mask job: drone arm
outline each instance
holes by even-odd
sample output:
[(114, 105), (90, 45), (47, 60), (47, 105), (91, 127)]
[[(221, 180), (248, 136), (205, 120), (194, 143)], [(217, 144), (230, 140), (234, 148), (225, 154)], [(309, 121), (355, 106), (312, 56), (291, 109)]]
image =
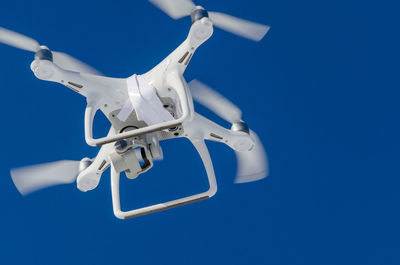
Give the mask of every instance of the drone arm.
[(262, 143), (254, 131), (248, 132), (250, 133), (226, 129), (196, 113), (193, 120), (184, 124), (183, 127), (187, 137), (196, 137), (214, 141), (224, 143), (233, 149), (237, 158), (238, 164), (238, 169), (235, 181), (235, 183), (242, 183), (256, 181), (264, 178), (268, 176), (269, 169), (268, 164), (268, 159)]
[(245, 133), (246, 132), (228, 130), (197, 113), (195, 113), (193, 120), (185, 123), (183, 125), (185, 133), (190, 137), (195, 137), (217, 142), (223, 143), (227, 145), (236, 151), (245, 151), (250, 150), (254, 143), (249, 134)]
[(114, 89), (123, 86), (125, 83), (125, 79), (121, 78), (113, 78), (95, 75), (86, 73), (82, 73), (64, 69), (52, 62), (47, 60), (34, 60), (31, 65), (31, 69), (37, 78), (41, 80), (55, 82), (65, 86), (78, 93), (86, 97), (90, 97), (94, 93), (98, 93), (107, 95), (113, 92), (112, 88)]
[[(85, 192), (91, 190), (95, 189), (98, 185), (101, 178), (103, 172), (108, 168), (110, 164), (109, 153), (113, 150), (114, 146), (111, 144), (103, 145), (97, 155), (94, 159), (91, 165), (79, 174), (77, 178), (77, 185), (78, 189)], [(108, 135), (113, 135), (115, 129), (111, 128)]]
[(115, 216), (121, 219), (127, 219), (160, 211), (192, 203), (212, 197), (216, 193), (217, 189), (217, 185), (216, 181), (213, 167), (211, 159), (206, 145), (205, 144), (204, 140), (194, 138), (190, 140), (197, 150), (205, 166), (206, 172), (208, 177), (209, 185), (209, 189), (205, 192), (198, 194), (174, 200), (167, 202), (145, 207), (139, 209), (128, 211), (121, 211), (120, 199), (119, 186), (120, 174), (116, 171), (111, 164), (111, 181), (112, 195), (113, 209)]
[(155, 87), (162, 87), (163, 79), (162, 77), (165, 75), (169, 75), (170, 71), (177, 71), (181, 74), (184, 73), (194, 54), (198, 47), (199, 47), (212, 36), (213, 32), (213, 26), (211, 20), (208, 18), (204, 18), (199, 20), (192, 24), (188, 35), (184, 42), (182, 43), (159, 64), (144, 75), (147, 80), (152, 80)]

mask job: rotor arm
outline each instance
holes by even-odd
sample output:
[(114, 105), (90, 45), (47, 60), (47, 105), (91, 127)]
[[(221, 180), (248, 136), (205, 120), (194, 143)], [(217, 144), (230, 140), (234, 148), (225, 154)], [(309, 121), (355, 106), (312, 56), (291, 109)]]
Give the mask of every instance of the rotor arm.
[(162, 77), (168, 74), (173, 71), (178, 71), (182, 75), (183, 75), (196, 50), (199, 47), (212, 36), (213, 32), (213, 24), (209, 18), (206, 17), (194, 22), (191, 27), (187, 37), (183, 43), (182, 43), (170, 54), (160, 63), (144, 75), (147, 80), (152, 80), (154, 87), (162, 87), (164, 81)]
[[(125, 79), (121, 78), (113, 78), (67, 70), (60, 67), (56, 64), (49, 60), (44, 60), (35, 59), (31, 65), (31, 69), (37, 78), (46, 81), (56, 82), (67, 87), (91, 100), (95, 97), (99, 98), (100, 94), (104, 98), (112, 98), (115, 93), (115, 88), (125, 87)], [(119, 108), (113, 101), (108, 102), (109, 108)], [(123, 94), (121, 95), (125, 97), (123, 89), (119, 89), (118, 92)]]
[(111, 164), (111, 182), (112, 196), (113, 210), (116, 217), (120, 219), (127, 219), (165, 210), (176, 207), (188, 204), (207, 199), (211, 197), (216, 193), (217, 189), (217, 185), (214, 171), (211, 159), (206, 145), (204, 140), (196, 139), (191, 139), (192, 144), (194, 145), (200, 156), (202, 160), (205, 167), (209, 183), (209, 189), (206, 191), (199, 194), (194, 195), (162, 203), (133, 210), (127, 211), (121, 211), (120, 199), (119, 186), (120, 174), (114, 168)]
[(51, 61), (47, 60), (34, 60), (31, 65), (31, 69), (37, 78), (41, 80), (54, 82), (59, 83), (63, 85), (80, 94), (84, 94), (82, 89), (84, 85), (82, 78), (78, 72), (68, 71), (70, 70), (65, 70), (61, 68)]
[(251, 149), (254, 143), (249, 134), (245, 132), (228, 130), (199, 114), (195, 113), (193, 120), (185, 123), (184, 122), (183, 126), (185, 133), (190, 138), (195, 138), (204, 139), (217, 142), (223, 143), (227, 145), (236, 151), (247, 151)]
[(186, 137), (191, 138), (205, 139), (214, 141), (224, 143), (233, 149), (237, 158), (238, 165), (237, 174), (235, 179), (235, 183), (242, 183), (256, 181), (267, 177), (269, 173), (268, 159), (262, 143), (257, 134), (253, 131), (249, 129), (249, 133), (240, 131), (228, 130), (200, 115), (196, 113), (193, 120), (182, 125), (183, 126)]
[[(78, 175), (77, 180), (77, 185), (78, 189), (84, 192), (95, 189), (98, 185), (101, 178), (102, 174), (110, 165), (109, 153), (113, 151), (115, 145), (111, 144), (106, 144), (108, 145), (103, 145), (97, 155), (92, 162), (89, 167), (84, 170)], [(108, 135), (114, 135), (114, 130), (115, 129), (111, 128)]]

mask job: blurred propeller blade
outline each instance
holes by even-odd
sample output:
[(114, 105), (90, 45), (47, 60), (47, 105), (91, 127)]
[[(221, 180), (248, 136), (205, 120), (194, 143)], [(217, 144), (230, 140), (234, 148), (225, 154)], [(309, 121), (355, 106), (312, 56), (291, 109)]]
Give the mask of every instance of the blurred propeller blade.
[(235, 183), (245, 183), (260, 180), (268, 176), (269, 172), (269, 166), (267, 156), (262, 143), (256, 133), (250, 130), (250, 135), (254, 142), (255, 143), (253, 149), (249, 151), (235, 152), (237, 158), (238, 168)]
[(228, 15), (223, 13), (215, 12), (209, 12), (209, 18), (213, 21), (214, 25), (224, 30), (242, 37), (255, 41), (260, 41), (266, 34), (269, 31), (270, 27), (265, 25), (249, 21)]
[(40, 47), (39, 43), (35, 40), (31, 38), (26, 36), (7, 29), (0, 27), (0, 42), (17, 48), (33, 52), (36, 52), (39, 48)]
[[(0, 27), (0, 42), (14, 47), (29, 51), (36, 52), (41, 48), (39, 43), (35, 40), (31, 38), (26, 36), (9, 30), (4, 28)], [(53, 56), (53, 62), (60, 67), (66, 70), (91, 74), (97, 75), (101, 75), (101, 73), (95, 69), (71, 56), (67, 54), (60, 52), (52, 52)]]
[(211, 110), (222, 118), (231, 123), (240, 122), (242, 117), (242, 113), (240, 109), (227, 99), (223, 96), (217, 92), (201, 82), (195, 79), (188, 84), (192, 94), (193, 98), (199, 103)]
[[(218, 12), (208, 12), (209, 18), (213, 21), (214, 25), (224, 30), (242, 37), (255, 41), (260, 41), (266, 34), (269, 31), (270, 27), (262, 24), (257, 23), (242, 19), (226, 14)], [(156, 6), (171, 17), (177, 19), (187, 16), (191, 15), (192, 11), (195, 10), (196, 6), (191, 0), (149, 0), (152, 4)]]
[(100, 72), (88, 65), (69, 55), (61, 52), (52, 52), (53, 56), (53, 62), (60, 67), (66, 70), (77, 72), (86, 73), (96, 75), (102, 75)]
[(22, 195), (26, 195), (35, 191), (51, 186), (63, 184), (73, 183), (76, 179), (79, 173), (79, 165), (80, 161), (63, 160), (63, 161), (52, 162), (48, 163), (24, 167), (11, 170), (11, 176), (14, 183), (17, 188)]
[(190, 0), (149, 0), (151, 3), (160, 9), (172, 18), (177, 19), (190, 15), (192, 10), (195, 8), (195, 4)]

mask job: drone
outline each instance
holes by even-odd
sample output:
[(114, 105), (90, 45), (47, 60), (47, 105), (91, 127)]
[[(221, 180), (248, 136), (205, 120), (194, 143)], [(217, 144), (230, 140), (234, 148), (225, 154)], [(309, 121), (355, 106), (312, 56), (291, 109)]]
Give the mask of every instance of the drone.
[[(110, 167), (113, 212), (117, 218), (127, 219), (164, 210), (210, 198), (217, 192), (217, 185), (213, 165), (205, 140), (217, 142), (225, 144), (235, 151), (238, 167), (235, 183), (241, 183), (255, 181), (265, 178), (268, 174), (269, 169), (267, 157), (262, 144), (256, 133), (242, 120), (242, 113), (240, 109), (217, 92), (196, 79), (187, 83), (183, 75), (196, 50), (211, 37), (215, 26), (250, 40), (260, 41), (269, 30), (268, 26), (248, 21), (218, 12), (209, 12), (201, 6), (197, 6), (190, 0), (148, 0), (175, 20), (189, 15), (192, 23), (187, 38), (170, 54), (151, 70), (141, 75), (135, 74), (127, 78), (112, 78), (104, 76), (98, 71), (84, 63), (62, 52), (51, 51), (48, 47), (40, 45), (36, 40), (4, 28), (0, 28), (0, 42), (21, 49), (34, 52), (34, 59), (30, 66), (35, 76), (39, 79), (58, 83), (85, 97), (87, 101), (84, 117), (84, 133), (87, 144), (94, 147), (101, 146), (97, 156), (92, 159), (86, 157), (78, 161), (66, 160), (24, 167), (11, 170), (11, 177), (19, 192), (23, 195), (48, 187), (61, 184), (76, 183), (79, 190), (85, 192), (95, 189), (98, 185), (104, 171)], [(200, 156), (205, 168), (210, 189), (202, 193), (166, 202), (127, 211), (121, 210), (119, 187), (121, 172), (129, 179), (135, 179), (152, 168), (155, 161), (164, 159), (160, 142), (177, 138), (188, 138)], [(112, 125), (106, 137), (93, 138), (94, 115), (99, 111), (103, 112)], [(229, 130), (194, 111), (193, 99), (233, 125)]]

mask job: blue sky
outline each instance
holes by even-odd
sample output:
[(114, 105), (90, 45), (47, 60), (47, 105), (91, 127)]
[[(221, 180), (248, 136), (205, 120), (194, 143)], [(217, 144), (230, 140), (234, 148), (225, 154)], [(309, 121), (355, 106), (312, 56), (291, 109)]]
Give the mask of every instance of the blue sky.
[[(397, 12), (399, 5), (389, 1), (330, 1), (326, 0), (294, 1), (217, 1), (203, 0), (198, 3), (210, 10), (219, 11), (271, 25), (271, 31), (261, 43), (255, 43), (216, 29), (213, 37), (195, 54), (185, 76), (188, 81), (197, 78), (218, 90), (242, 108), (244, 119), (263, 141), (270, 159), (270, 177), (259, 182), (239, 185), (232, 184), (236, 170), (234, 153), (225, 146), (214, 143), (209, 144), (219, 187), (218, 193), (210, 200), (126, 221), (117, 220), (112, 213), (109, 173), (104, 174), (99, 187), (92, 192), (82, 193), (72, 185), (55, 187), (24, 197), (16, 191), (9, 174), (9, 168), (64, 159), (78, 159), (96, 154), (97, 150), (86, 145), (83, 132), (84, 99), (61, 85), (36, 80), (29, 67), (33, 57), (27, 52), (0, 44), (0, 80), (2, 88), (2, 146), (0, 170), (1, 175), (0, 264), (308, 264), (399, 264), (399, 166), (400, 150), (398, 116), (399, 83), (398, 79), (399, 45)], [(190, 25), (189, 19), (173, 21), (146, 1), (77, 1), (57, 2), (45, 0), (39, 1), (3, 1), (0, 11), (0, 26), (32, 36), (52, 49), (68, 53), (90, 64), (108, 76), (123, 77), (148, 71), (185, 39)], [(206, 188), (206, 181), (200, 160), (188, 142), (176, 140), (163, 144), (165, 160), (135, 181), (122, 180), (122, 202), (127, 208), (145, 205), (201, 191)], [(221, 120), (200, 106), (195, 106), (198, 111), (225, 125)], [(100, 118), (96, 133), (102, 136), (108, 129)]]

